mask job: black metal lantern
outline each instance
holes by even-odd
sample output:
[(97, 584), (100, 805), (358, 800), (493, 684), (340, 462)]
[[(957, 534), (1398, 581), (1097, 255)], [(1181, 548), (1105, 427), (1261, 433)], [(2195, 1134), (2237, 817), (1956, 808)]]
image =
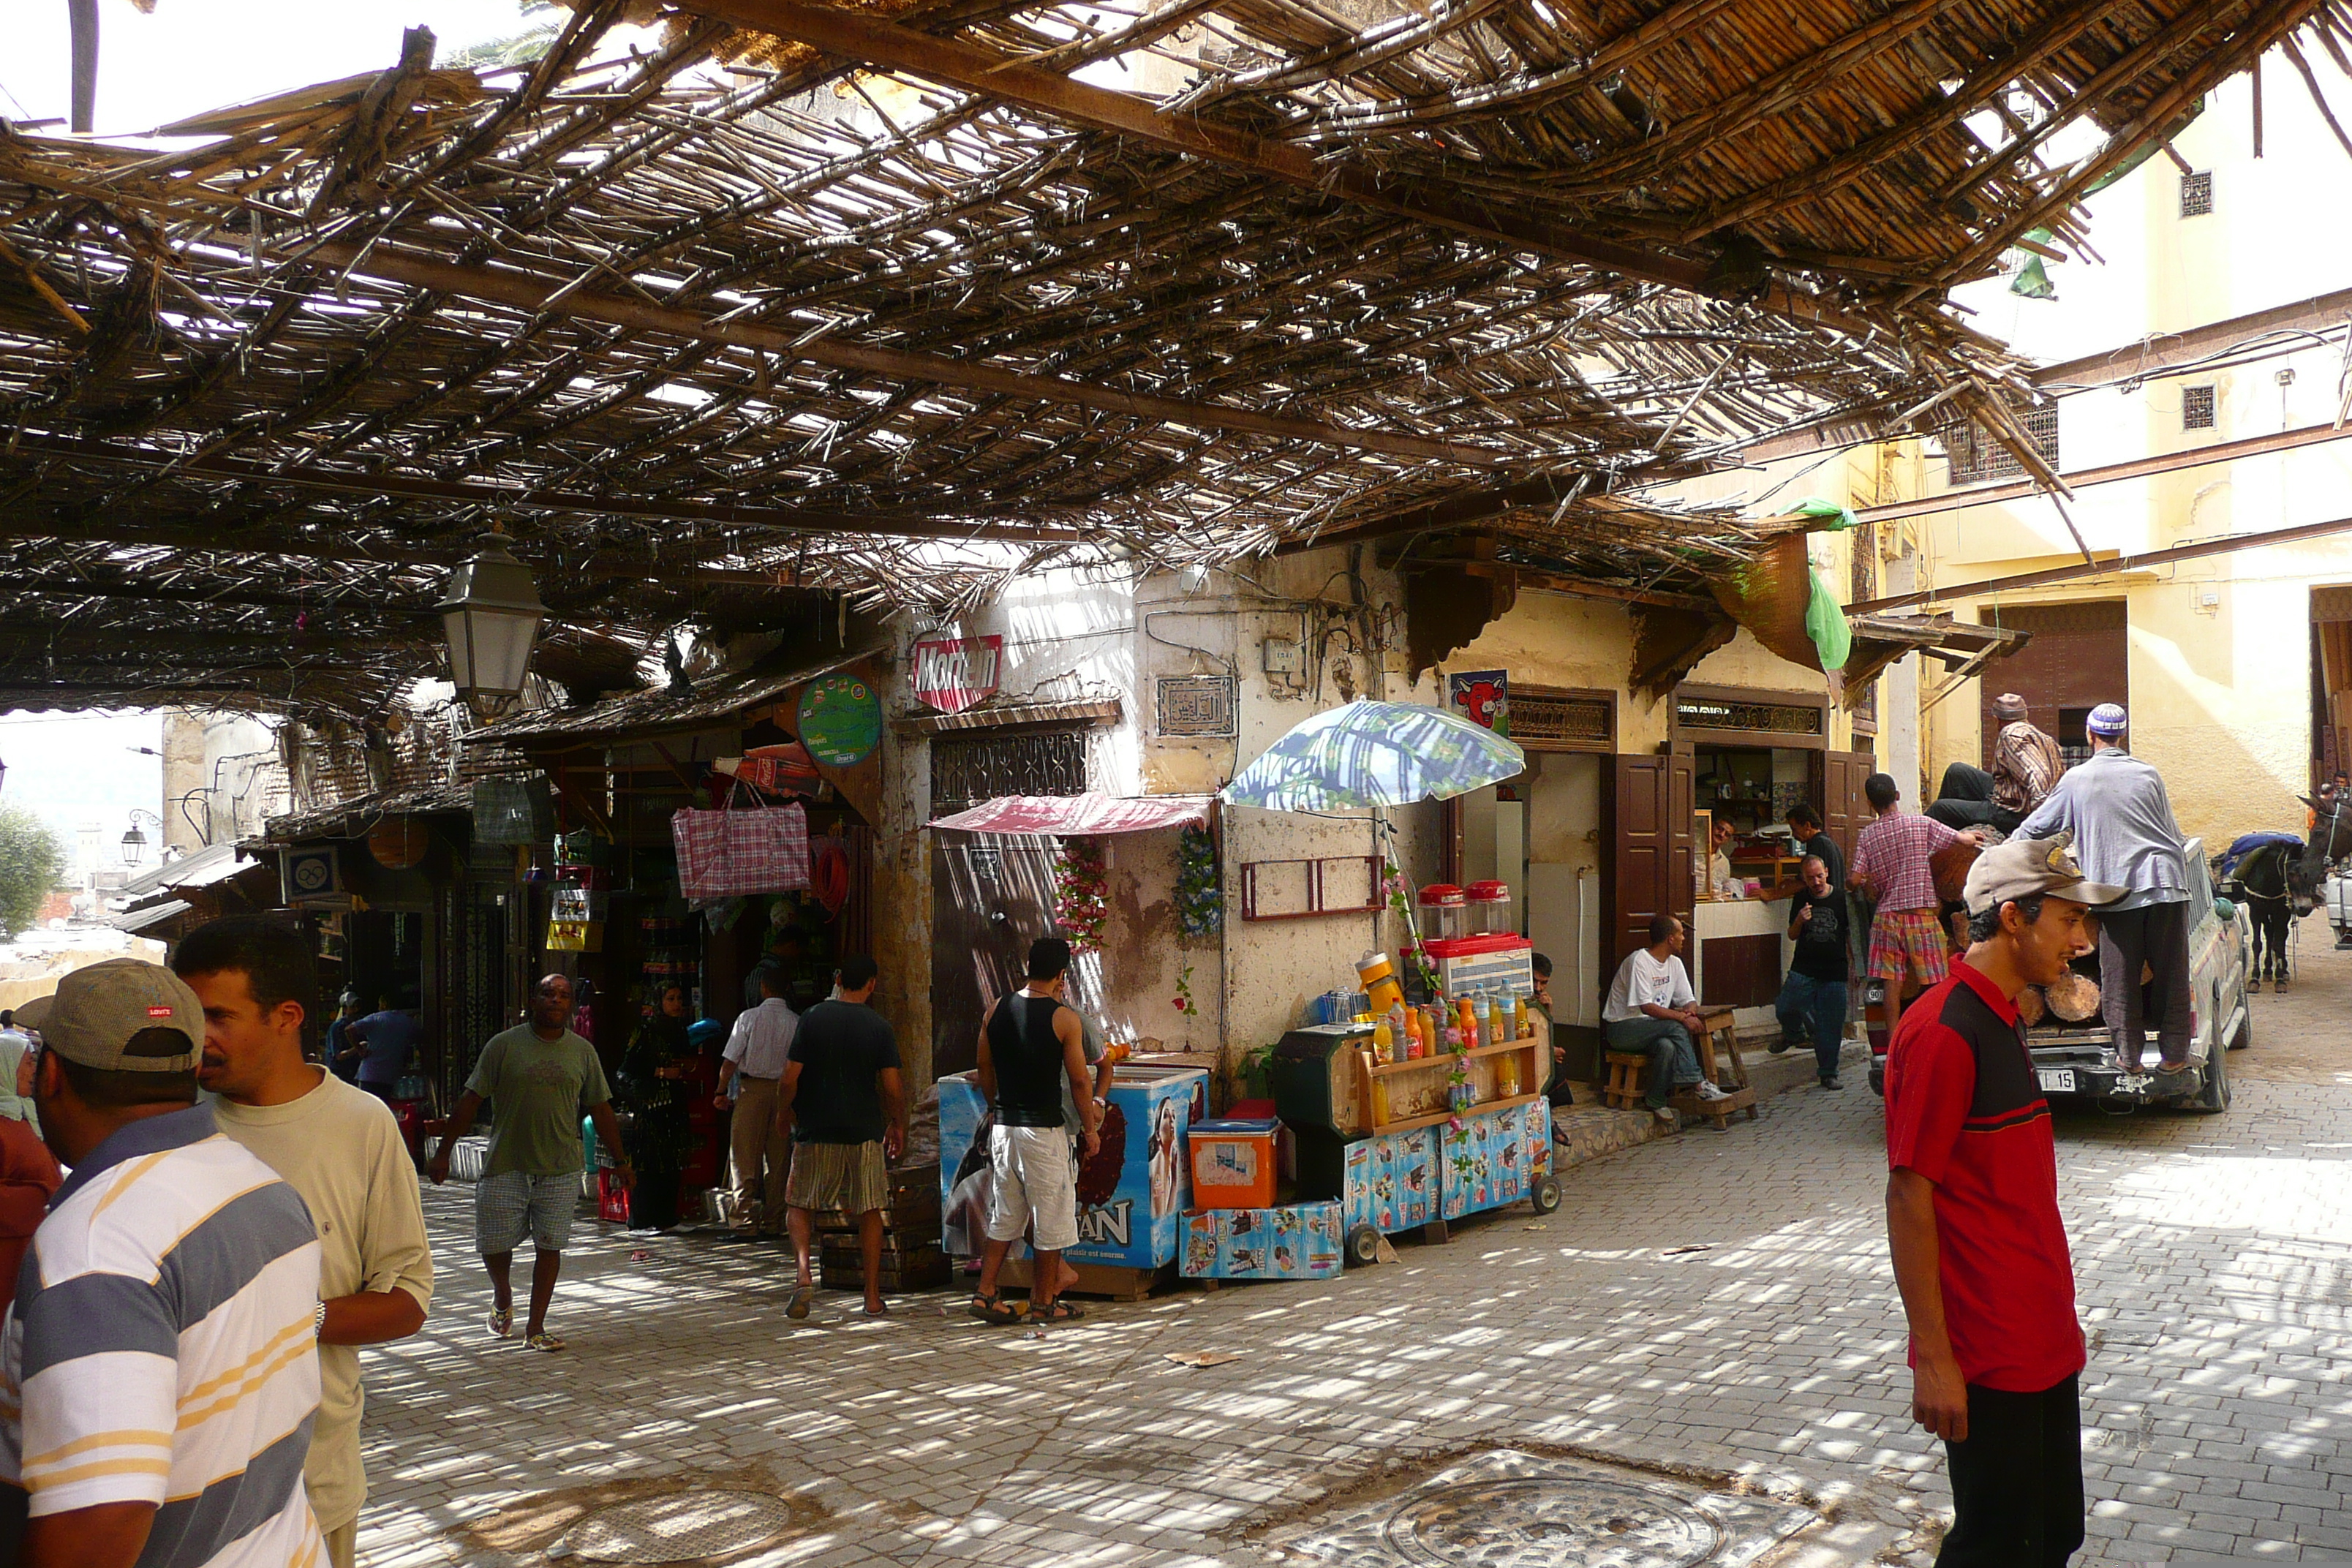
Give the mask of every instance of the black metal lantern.
[(535, 639), (545, 613), (529, 568), (509, 552), (502, 534), (483, 534), (477, 554), (452, 572), (443, 597), (435, 606), (442, 617), (448, 647), (451, 677), (458, 694), (481, 718), (491, 718), (514, 707), (522, 694)]
[(121, 839), (121, 851), (123, 864), (135, 867), (142, 862), (148, 839), (135, 822)]

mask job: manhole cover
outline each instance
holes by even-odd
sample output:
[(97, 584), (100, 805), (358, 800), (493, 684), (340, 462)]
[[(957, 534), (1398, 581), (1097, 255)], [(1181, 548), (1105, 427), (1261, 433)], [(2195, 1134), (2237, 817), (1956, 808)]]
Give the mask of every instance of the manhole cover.
[(1274, 1531), (1266, 1543), (1355, 1568), (1747, 1568), (1818, 1517), (1808, 1510), (1762, 1499), (1721, 1492), (1621, 1467), (1499, 1449), (1451, 1464), (1406, 1491), (1341, 1507), (1319, 1519)]
[(1386, 1528), (1387, 1544), (1403, 1562), (1440, 1568), (1544, 1568), (1555, 1564), (1575, 1564), (1579, 1568), (1689, 1568), (1706, 1563), (1723, 1543), (1723, 1530), (1684, 1500), (1646, 1487), (1591, 1478), (1534, 1477), (1454, 1485), (1417, 1494), (1392, 1516)]
[(628, 1500), (600, 1509), (574, 1527), (548, 1552), (548, 1556), (601, 1563), (642, 1565), (686, 1563), (733, 1554), (768, 1544), (791, 1531), (797, 1520), (788, 1500), (770, 1494), (739, 1490), (695, 1490)]

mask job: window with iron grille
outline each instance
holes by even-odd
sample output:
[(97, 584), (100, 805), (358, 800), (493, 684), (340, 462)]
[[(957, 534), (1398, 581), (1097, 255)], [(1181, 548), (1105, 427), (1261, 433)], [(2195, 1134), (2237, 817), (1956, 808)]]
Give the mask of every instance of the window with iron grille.
[(2213, 210), (2212, 175), (2210, 171), (2183, 174), (2179, 187), (2179, 216), (2186, 218), (2210, 215)]
[(943, 816), (1003, 795), (1074, 795), (1087, 790), (1087, 725), (1073, 725), (994, 732), (987, 731), (937, 735), (930, 742), (932, 815)]
[[(1878, 592), (1878, 549), (1874, 524), (1865, 524), (1851, 532), (1850, 605), (1859, 605), (1876, 598)], [(1853, 734), (1873, 737), (1878, 732), (1877, 686), (1875, 679), (1847, 688), (1844, 695)]]
[(2182, 413), (2182, 427), (2189, 430), (2211, 429), (2216, 426), (2216, 387), (2210, 384), (2187, 386), (2183, 390)]
[(1509, 737), (1517, 743), (1539, 749), (1585, 749), (1602, 752), (1613, 751), (1614, 716), (1612, 700), (1605, 696), (1587, 696), (1515, 686), (1510, 694)]
[[(1948, 462), (1951, 483), (1963, 484), (2022, 477), (2025, 469), (2010, 450), (1972, 422), (1960, 422), (1946, 427), (1940, 434)], [(2035, 451), (2052, 469), (2061, 468), (2057, 408), (2054, 404), (2026, 410), (2020, 422)]]

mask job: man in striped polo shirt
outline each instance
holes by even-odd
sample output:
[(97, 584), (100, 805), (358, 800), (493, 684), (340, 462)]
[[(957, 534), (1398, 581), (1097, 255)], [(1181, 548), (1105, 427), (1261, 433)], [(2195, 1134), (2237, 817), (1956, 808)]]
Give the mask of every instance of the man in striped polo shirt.
[(124, 958), (76, 971), (19, 1016), (41, 1035), (33, 1089), (45, 1141), (73, 1174), (58, 1192), (23, 1265), (0, 1355), (0, 1475), (26, 1568), (314, 1568), (324, 1548), (302, 1481), (320, 1387), (317, 1349), (320, 1248), (302, 1200), (254, 1155), (215, 1131), (210, 1110), (194, 1104), (205, 1019), (196, 994), (166, 968)]

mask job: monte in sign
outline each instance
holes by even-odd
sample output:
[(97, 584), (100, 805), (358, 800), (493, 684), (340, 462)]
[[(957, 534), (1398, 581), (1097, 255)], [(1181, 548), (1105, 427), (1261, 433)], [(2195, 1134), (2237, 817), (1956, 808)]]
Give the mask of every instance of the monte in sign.
[(974, 637), (919, 641), (914, 646), (913, 693), (918, 700), (944, 713), (959, 713), (977, 704), (998, 689), (1003, 639), (1000, 634)]

